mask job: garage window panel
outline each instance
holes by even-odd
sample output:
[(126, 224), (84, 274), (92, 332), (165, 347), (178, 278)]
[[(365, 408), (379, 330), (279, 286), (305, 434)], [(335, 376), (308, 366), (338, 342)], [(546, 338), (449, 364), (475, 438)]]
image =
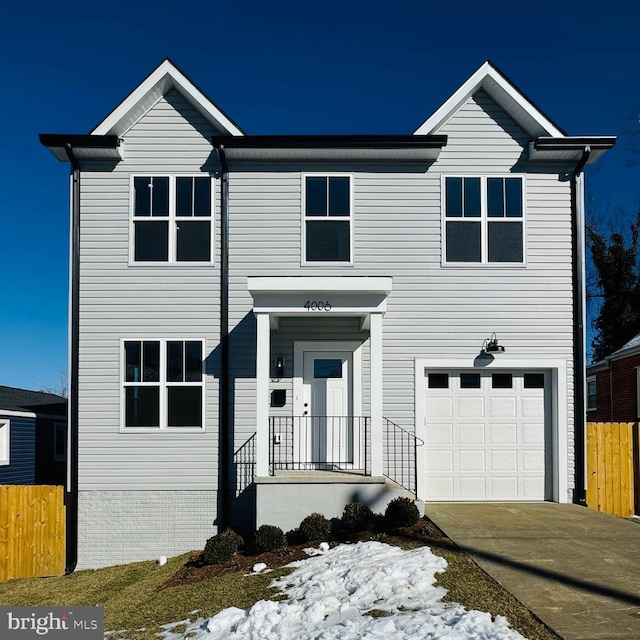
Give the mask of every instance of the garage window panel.
[(510, 373), (492, 373), (492, 389), (509, 389), (513, 388), (513, 375)]
[(434, 389), (445, 389), (449, 388), (449, 375), (446, 373), (429, 373), (428, 376), (428, 387)]

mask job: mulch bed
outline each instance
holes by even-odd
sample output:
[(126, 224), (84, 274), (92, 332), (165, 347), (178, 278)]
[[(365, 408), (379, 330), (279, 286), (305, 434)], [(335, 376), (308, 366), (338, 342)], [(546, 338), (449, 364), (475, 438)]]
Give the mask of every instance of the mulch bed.
[[(194, 553), (190, 558), (160, 589), (176, 587), (184, 584), (207, 581), (219, 576), (235, 572), (250, 573), (256, 563), (265, 563), (269, 569), (278, 568), (291, 562), (308, 558), (304, 548), (317, 547), (320, 540), (291, 545), (284, 549), (272, 552), (259, 553), (253, 552), (249, 549), (242, 550), (227, 563), (214, 565), (207, 565), (201, 562), (199, 553)], [(405, 546), (412, 543), (419, 545), (441, 543), (449, 539), (429, 520), (422, 518), (413, 526), (399, 529), (389, 532), (366, 531), (360, 532), (335, 532), (326, 541), (333, 545), (363, 541), (375, 540), (399, 546)]]

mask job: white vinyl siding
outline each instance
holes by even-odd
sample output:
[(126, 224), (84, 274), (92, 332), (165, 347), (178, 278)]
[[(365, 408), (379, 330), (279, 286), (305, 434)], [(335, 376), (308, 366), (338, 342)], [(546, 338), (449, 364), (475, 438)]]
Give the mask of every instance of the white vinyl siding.
[[(126, 159), (116, 165), (81, 172), (81, 221), (79, 423), (80, 437), (78, 470), (80, 490), (185, 490), (209, 491), (217, 489), (218, 465), (218, 404), (219, 358), (214, 351), (219, 342), (220, 273), (217, 265), (181, 265), (129, 266), (130, 175), (215, 175), (219, 168), (211, 147), (210, 136), (218, 133), (177, 92), (172, 91), (125, 133)], [(210, 349), (203, 354), (206, 380), (204, 420), (208, 430), (191, 433), (164, 430), (153, 433), (120, 433), (120, 352), (122, 338), (142, 335), (147, 339), (205, 340)], [(213, 255), (219, 255), (219, 232), (216, 228)], [(218, 198), (214, 201), (217, 218)]]
[[(494, 331), (510, 354), (566, 360), (568, 405), (573, 403), (570, 188), (564, 176), (570, 165), (531, 165), (526, 161), (529, 138), (484, 92), (477, 93), (440, 130), (450, 141), (432, 165), (341, 164), (248, 166), (230, 174), (230, 333), (233, 454), (255, 434), (255, 319), (247, 286), (247, 276), (317, 276), (319, 266), (303, 264), (303, 179), (306, 174), (348, 174), (352, 176), (352, 264), (333, 264), (322, 269), (322, 276), (391, 276), (394, 284), (383, 320), (384, 416), (410, 431), (415, 429), (415, 358), (474, 356)], [(146, 267), (129, 267), (129, 175), (190, 174), (219, 171), (209, 138), (215, 131), (179, 95), (172, 91), (125, 134), (126, 159), (114, 167), (82, 173), (81, 235), (79, 420), (81, 433), (79, 476), (81, 490), (215, 490), (217, 486), (220, 276), (218, 265)], [(120, 340), (144, 333), (145, 339), (205, 339), (210, 349), (206, 354), (206, 433), (119, 433)], [(526, 175), (526, 268), (487, 265), (480, 269), (442, 269), (442, 175)], [(282, 318), (279, 331), (271, 331), (272, 355), (286, 356), (285, 375), (271, 387), (286, 389), (289, 404), (293, 340), (369, 340), (356, 318), (338, 318), (327, 313), (320, 318)], [(568, 442), (573, 443), (573, 409), (568, 410)], [(368, 350), (365, 346), (363, 363), (365, 383), (368, 377)], [(363, 389), (363, 412), (368, 412), (369, 390)], [(573, 483), (573, 451), (570, 446), (569, 483)], [(215, 230), (214, 255), (219, 255), (219, 230)]]
[[(383, 415), (404, 428), (414, 431), (414, 358), (473, 356), (479, 354), (483, 341), (495, 331), (509, 352), (524, 357), (566, 358), (568, 406), (573, 407), (572, 355), (571, 231), (569, 183), (563, 179), (568, 165), (544, 166), (525, 163), (528, 136), (482, 91), (469, 101), (440, 131), (450, 137), (438, 160), (429, 167), (342, 164), (313, 167), (314, 173), (350, 172), (353, 176), (354, 266), (333, 265), (321, 274), (335, 276), (392, 276), (393, 286), (383, 321), (384, 395)], [(312, 169), (281, 165), (277, 169), (256, 165), (231, 174), (230, 271), (231, 348), (235, 391), (235, 433), (237, 449), (255, 432), (255, 323), (252, 312), (252, 300), (247, 290), (247, 276), (315, 276), (316, 266), (301, 266), (302, 182)], [(513, 171), (526, 176), (526, 266), (485, 265), (482, 269), (442, 269), (442, 175), (510, 175)], [(272, 356), (284, 354), (288, 362), (293, 339), (318, 339), (301, 336), (306, 327), (310, 333), (326, 329), (328, 340), (351, 339), (349, 332), (330, 323), (340, 321), (325, 312), (326, 321), (282, 318), (279, 330), (271, 330)], [(285, 388), (290, 403), (290, 372), (287, 365), (284, 378), (272, 384), (271, 388)], [(573, 443), (573, 410), (569, 409), (568, 442)], [(573, 449), (570, 445), (569, 484), (573, 483)], [(272, 414), (286, 414), (289, 404), (283, 409), (272, 409)], [(367, 411), (369, 398), (365, 387), (364, 402)]]

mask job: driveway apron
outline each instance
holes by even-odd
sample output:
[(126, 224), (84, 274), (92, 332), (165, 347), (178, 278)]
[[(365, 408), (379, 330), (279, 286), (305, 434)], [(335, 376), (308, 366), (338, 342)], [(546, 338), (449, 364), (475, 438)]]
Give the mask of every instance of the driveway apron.
[(580, 506), (554, 503), (429, 503), (425, 509), (425, 514), (489, 574), (548, 625), (566, 640), (640, 640), (640, 524), (600, 513)]

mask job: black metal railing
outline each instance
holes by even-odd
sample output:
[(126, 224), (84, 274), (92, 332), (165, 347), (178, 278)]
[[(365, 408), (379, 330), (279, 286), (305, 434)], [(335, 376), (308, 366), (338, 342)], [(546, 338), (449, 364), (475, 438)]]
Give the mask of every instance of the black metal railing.
[(256, 461), (256, 435), (254, 434), (235, 452), (233, 458), (236, 474), (236, 485), (235, 489), (236, 497), (244, 491), (254, 482)]
[(385, 476), (415, 494), (417, 485), (416, 464), (416, 448), (425, 444), (423, 440), (384, 417), (383, 435), (384, 446), (383, 455), (383, 472)]
[(370, 476), (370, 418), (358, 416), (276, 416), (269, 419), (269, 461), (270, 475), (279, 470), (356, 470)]

